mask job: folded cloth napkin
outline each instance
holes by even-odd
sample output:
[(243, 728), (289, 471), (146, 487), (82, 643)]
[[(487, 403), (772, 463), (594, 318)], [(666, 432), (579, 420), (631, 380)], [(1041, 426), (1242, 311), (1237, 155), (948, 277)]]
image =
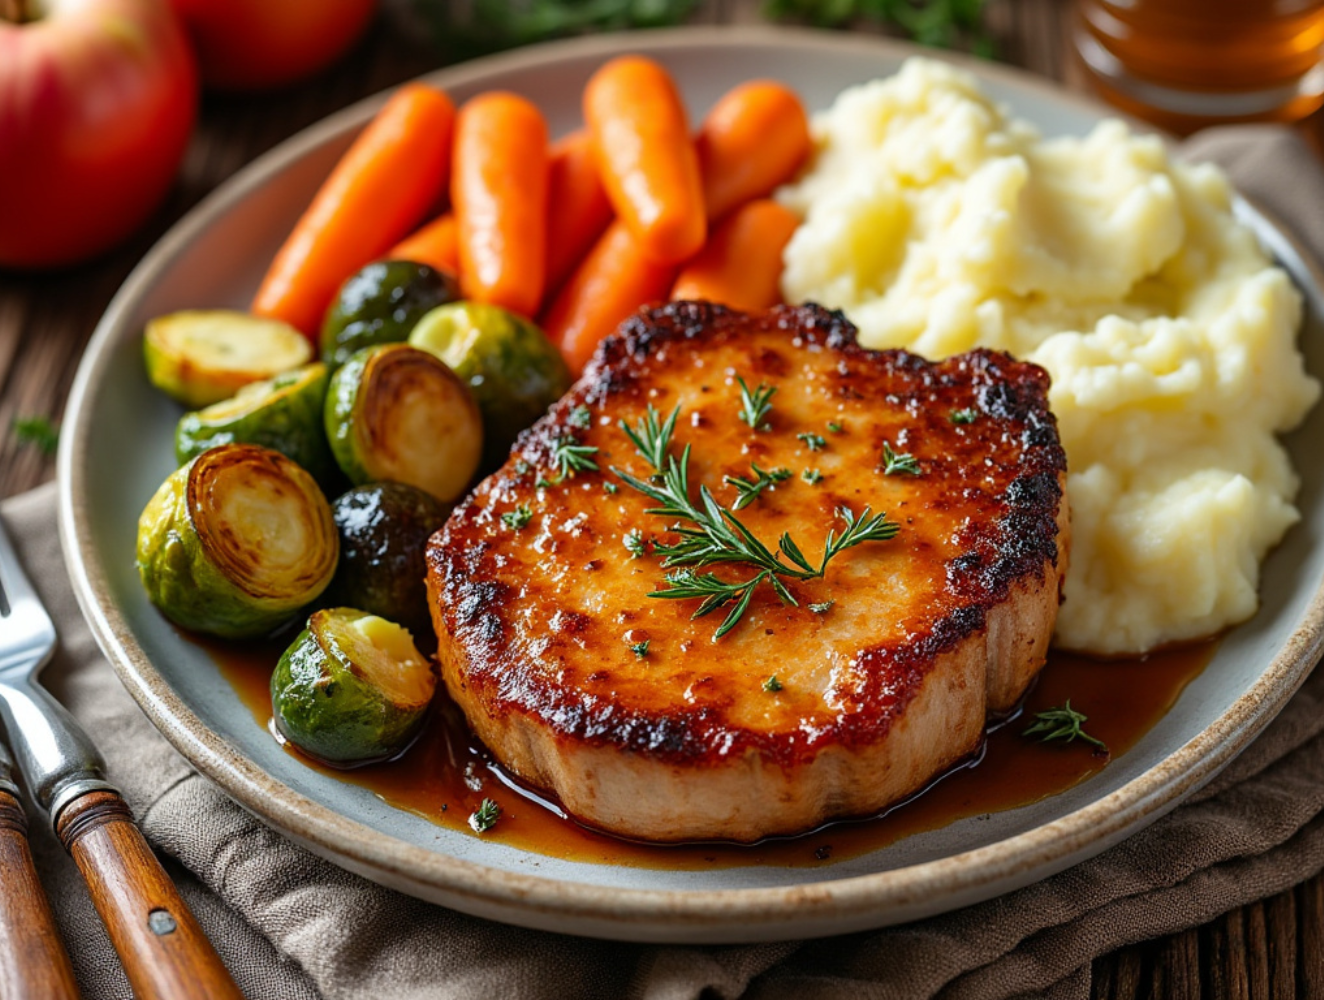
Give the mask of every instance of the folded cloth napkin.
[[(186, 764), (140, 714), (100, 655), (75, 604), (57, 546), (51, 486), (5, 503), (1, 512), (60, 630), (61, 646), (44, 682), (96, 736), (116, 782), (242, 989), (254, 1000), (325, 998), (698, 998), (919, 998), (1088, 997), (1092, 959), (1123, 945), (1198, 925), (1232, 908), (1286, 889), (1324, 869), (1324, 672), (1316, 672), (1259, 739), (1195, 798), (1129, 840), (1090, 861), (1005, 897), (898, 928), (803, 943), (713, 947), (660, 947), (601, 942), (505, 927), (399, 895), (316, 858), (259, 824)], [(1219, 161), (1243, 190), (1292, 227), (1324, 259), (1324, 214), (1312, 210), (1324, 205), (1324, 172), (1292, 132), (1273, 126), (1215, 129), (1188, 142), (1185, 155)], [(132, 994), (73, 865), (39, 822), (33, 824), (34, 849), (86, 997), (107, 1000)]]

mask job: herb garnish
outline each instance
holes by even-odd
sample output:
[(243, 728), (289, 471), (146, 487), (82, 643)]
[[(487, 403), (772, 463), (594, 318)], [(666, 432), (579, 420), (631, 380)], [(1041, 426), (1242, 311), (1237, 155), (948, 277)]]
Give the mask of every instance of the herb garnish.
[(962, 425), (971, 424), (975, 422), (979, 415), (978, 409), (970, 408), (952, 410), (950, 414), (950, 419), (953, 424)]
[(752, 481), (743, 477), (729, 476), (725, 477), (724, 482), (735, 487), (738, 495), (732, 509), (738, 511), (754, 502), (765, 488), (788, 479), (792, 475), (789, 470), (782, 468), (766, 471), (751, 462), (751, 468), (757, 478)]
[(824, 602), (808, 604), (808, 607), (811, 612), (818, 614), (824, 614), (834, 606), (835, 600), (830, 599)]
[(581, 404), (575, 407), (571, 412), (567, 419), (567, 423), (571, 426), (580, 429), (585, 429), (589, 427), (591, 419), (591, 412), (587, 406)]
[(886, 440), (883, 444), (883, 456), (885, 464), (884, 475), (896, 475), (903, 474), (917, 476), (922, 475), (922, 470), (917, 459), (913, 455), (906, 453), (896, 453), (891, 447)]
[(1082, 739), (1102, 749), (1106, 752), (1108, 748), (1103, 742), (1085, 732), (1083, 726), (1089, 717), (1072, 709), (1068, 698), (1064, 707), (1052, 707), (1035, 715), (1035, 721), (1021, 734), (1025, 736), (1038, 736), (1042, 742), (1057, 740), (1071, 742), (1077, 739)]
[(829, 421), (826, 426), (829, 432), (835, 434), (840, 434), (844, 432), (844, 428), (841, 423), (834, 421)]
[(647, 657), (649, 653), (650, 640), (646, 639), (631, 645), (630, 648), (637, 658), (642, 659)]
[(46, 417), (42, 416), (16, 417), (12, 423), (12, 432), (19, 443), (32, 445), (45, 455), (53, 455), (57, 449), (59, 441), (59, 429)]
[(513, 530), (520, 530), (528, 524), (532, 517), (532, 509), (526, 505), (519, 505), (514, 510), (501, 514), (501, 520), (505, 525)]
[[(776, 554), (759, 541), (733, 513), (720, 507), (706, 486), (699, 486), (699, 504), (691, 501), (688, 475), (691, 446), (686, 444), (679, 461), (668, 452), (679, 406), (663, 424), (650, 404), (647, 414), (632, 429), (622, 421), (621, 426), (657, 474), (646, 482), (616, 467), (611, 470), (633, 489), (659, 504), (646, 512), (674, 520), (670, 530), (681, 537), (675, 545), (654, 544), (654, 553), (663, 558), (662, 568), (683, 567), (666, 576), (667, 588), (651, 592), (648, 596), (665, 599), (702, 599), (692, 618), (702, 617), (733, 601), (735, 605), (713, 636), (719, 639), (735, 626), (746, 611), (759, 584), (767, 582), (786, 605), (799, 605), (781, 578), (800, 580), (822, 579), (832, 558), (847, 549), (867, 541), (883, 541), (895, 537), (901, 526), (866, 507), (859, 517), (848, 507), (839, 507), (836, 513), (846, 524), (845, 531), (829, 530), (819, 565), (811, 564), (788, 532), (780, 537)], [(747, 579), (735, 582), (723, 581), (711, 572), (698, 574), (692, 568), (725, 563), (744, 564), (758, 571)]]
[(742, 377), (736, 377), (741, 389), (742, 403), (740, 419), (754, 430), (765, 430), (770, 429), (764, 420), (771, 409), (771, 398), (778, 392), (777, 388), (760, 382), (756, 389), (751, 392)]
[(598, 464), (590, 457), (600, 450), (595, 446), (582, 445), (572, 436), (566, 436), (559, 439), (553, 453), (553, 460), (557, 464), (559, 475), (558, 483), (571, 474), (580, 471), (598, 471)]
[(603, 488), (606, 493), (614, 495), (619, 492), (619, 487), (614, 483), (603, 481)]
[(647, 543), (642, 534), (638, 529), (633, 529), (624, 536), (623, 541), (624, 546), (630, 553), (632, 559), (644, 556), (647, 552)]
[(815, 452), (823, 450), (826, 446), (826, 439), (820, 435), (809, 432), (803, 432), (796, 435), (798, 439), (805, 443), (809, 450)]
[(823, 478), (823, 474), (817, 469), (806, 468), (802, 471), (801, 478), (810, 485), (817, 485)]
[(482, 834), (492, 829), (496, 824), (501, 814), (501, 808), (495, 801), (489, 798), (484, 798), (475, 812), (471, 814), (468, 821), (471, 828), (477, 833)]
[(782, 690), (783, 686), (775, 674), (768, 677), (762, 684), (762, 689), (766, 692), (776, 693)]
[(530, 467), (527, 461), (520, 459), (514, 463), (514, 470), (516, 474), (521, 476), (526, 474), (530, 471)]

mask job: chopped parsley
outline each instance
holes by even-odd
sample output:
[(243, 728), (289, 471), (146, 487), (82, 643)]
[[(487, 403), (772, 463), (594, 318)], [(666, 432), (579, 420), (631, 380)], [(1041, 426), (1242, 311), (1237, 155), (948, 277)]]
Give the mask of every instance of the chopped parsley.
[(615, 484), (608, 481), (603, 481), (603, 488), (606, 493), (613, 495), (619, 492), (619, 487)]
[(807, 468), (802, 471), (801, 478), (807, 483), (811, 485), (817, 485), (824, 477), (822, 473), (817, 469)]
[(802, 432), (795, 436), (800, 440), (813, 452), (821, 451), (825, 448), (827, 443), (825, 438), (820, 435), (809, 432)]
[(471, 828), (477, 833), (482, 834), (487, 832), (495, 826), (501, 814), (501, 808), (495, 801), (489, 798), (484, 798), (475, 812), (471, 814), (468, 821)]
[(649, 654), (650, 640), (646, 639), (631, 645), (630, 649), (638, 659), (646, 658)]
[(765, 679), (762, 684), (762, 689), (766, 692), (774, 693), (782, 690), (783, 686), (775, 674)]
[(907, 475), (918, 476), (922, 474), (922, 470), (917, 459), (913, 455), (906, 453), (896, 453), (886, 440), (883, 444), (884, 475)]
[(840, 434), (844, 432), (844, 428), (841, 423), (834, 421), (829, 421), (826, 426), (829, 432), (835, 434)]
[(526, 505), (519, 505), (514, 509), (501, 515), (501, 520), (507, 527), (517, 531), (522, 529), (528, 524), (532, 517), (532, 509)]
[(950, 419), (953, 424), (962, 425), (971, 424), (975, 422), (979, 415), (978, 409), (970, 408), (953, 410), (950, 414)]

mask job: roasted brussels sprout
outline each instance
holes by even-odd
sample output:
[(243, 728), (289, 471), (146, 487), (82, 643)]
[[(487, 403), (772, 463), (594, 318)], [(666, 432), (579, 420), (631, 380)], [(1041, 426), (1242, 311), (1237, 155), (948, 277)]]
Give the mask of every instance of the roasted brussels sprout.
[(312, 476), (292, 461), (274, 450), (247, 444), (232, 444), (210, 449), (171, 475), (150, 500), (138, 521), (137, 568), (150, 599), (168, 618), (185, 628), (228, 638), (253, 637), (270, 632), (320, 595), (334, 576), (338, 553), (338, 537), (329, 505)]
[(346, 280), (326, 315), (321, 332), (322, 360), (334, 369), (343, 364), (358, 350), (378, 344), (405, 341), (417, 321), (432, 308), (459, 299), (459, 286), (454, 276), (425, 264), (402, 260), (372, 262)]
[(453, 371), (432, 355), (401, 343), (369, 347), (357, 353), (332, 376), (325, 409), (325, 427), (334, 457), (353, 484), (393, 480), (419, 487), (443, 502), (454, 500), (464, 491), (476, 471), (482, 451), (483, 430), (480, 414), (470, 392)]
[(349, 607), (315, 611), (302, 632), (282, 656), (270, 679), (274, 719), (281, 734), (303, 751), (325, 762), (345, 766), (391, 758), (406, 749), (421, 727), (438, 682), (431, 664), (420, 654), (407, 630), (385, 619)]
[(483, 469), (494, 469), (504, 461), (518, 433), (536, 421), (571, 385), (571, 375), (559, 351), (536, 325), (494, 305), (460, 302), (437, 307), (419, 321), (409, 339), (411, 345), (432, 352), (456, 372), (472, 390), (483, 416), (485, 440)]
[(144, 334), (144, 358), (150, 383), (181, 403), (195, 409), (228, 399), (244, 386), (304, 365), (312, 360), (312, 345), (299, 331), (282, 322), (229, 310), (175, 312), (149, 321)]
[(421, 489), (398, 483), (380, 483), (354, 488), (333, 501), (332, 512), (340, 537), (340, 557), (336, 575), (323, 598), (327, 604), (351, 606), (400, 622), (426, 650), (433, 647), (433, 632), (425, 583), (426, 570), (424, 552), (428, 538), (444, 525), (449, 509)]
[(258, 444), (280, 452), (295, 461), (324, 484), (336, 467), (324, 434), (324, 407), (329, 377), (327, 366), (318, 362), (264, 381), (244, 386), (233, 398), (185, 415), (177, 425), (175, 440), (177, 462), (183, 464), (210, 448), (229, 443)]

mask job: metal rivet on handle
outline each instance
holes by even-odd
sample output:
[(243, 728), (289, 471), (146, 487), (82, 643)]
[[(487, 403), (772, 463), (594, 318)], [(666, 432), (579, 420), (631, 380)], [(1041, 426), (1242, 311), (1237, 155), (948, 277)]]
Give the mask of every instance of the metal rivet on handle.
[(177, 924), (173, 916), (167, 911), (163, 909), (156, 909), (149, 913), (149, 926), (153, 933), (160, 937), (173, 933), (177, 928)]

